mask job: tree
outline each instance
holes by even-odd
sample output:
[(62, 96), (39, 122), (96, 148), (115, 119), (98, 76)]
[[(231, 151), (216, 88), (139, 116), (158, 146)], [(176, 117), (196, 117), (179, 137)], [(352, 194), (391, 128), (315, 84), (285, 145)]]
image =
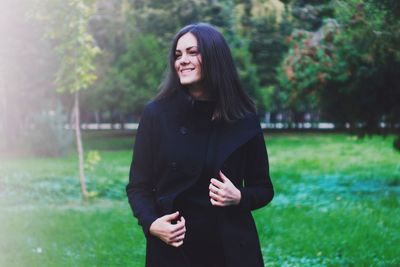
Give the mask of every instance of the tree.
[(36, 1), (37, 7), (35, 14), (37, 18), (47, 23), (46, 37), (55, 41), (54, 49), (59, 58), (59, 67), (57, 72), (55, 81), (58, 92), (68, 92), (74, 95), (74, 100), (73, 115), (77, 149), (79, 163), (78, 164), (82, 198), (86, 198), (91, 195), (87, 191), (84, 171), (84, 155), (81, 137), (80, 122), (79, 91), (88, 88), (92, 85), (96, 78), (94, 73), (95, 67), (93, 63), (95, 57), (100, 51), (97, 47), (92, 37), (88, 32), (88, 23), (95, 10), (96, 1), (74, 0), (65, 1), (61, 0)]
[(319, 109), (321, 105), (320, 92), (326, 84), (327, 79), (335, 78), (338, 79), (346, 79), (341, 76), (343, 69), (338, 67), (343, 62), (336, 62), (335, 47), (333, 43), (333, 36), (338, 33), (339, 28), (335, 20), (327, 20), (323, 26), (316, 32), (311, 32), (303, 30), (295, 30), (288, 39), (289, 47), (287, 54), (278, 68), (278, 80), (282, 89), (281, 93), (282, 101), (285, 102), (285, 107), (300, 112)]
[(145, 104), (156, 94), (166, 66), (167, 54), (159, 45), (155, 36), (147, 34), (148, 35), (141, 34), (129, 41), (125, 52), (120, 55), (113, 66), (109, 68), (105, 75), (103, 83), (99, 85), (98, 92), (103, 96), (99, 101), (100, 105), (112, 111), (117, 111), (122, 114), (126, 114), (131, 113), (136, 114), (140, 114), (143, 109)]
[(241, 18), (237, 13), (237, 6), (234, 0), (222, 0), (218, 2), (220, 6), (217, 10), (218, 4), (214, 7), (214, 15), (210, 18), (210, 22), (216, 26), (219, 27), (231, 49), (232, 55), (235, 61), (236, 67), (244, 90), (248, 92), (251, 97), (255, 100), (256, 107), (260, 110), (264, 110), (264, 104), (256, 65), (253, 62), (252, 56), (250, 52), (249, 43), (249, 39), (245, 32), (244, 28), (247, 26), (246, 22), (240, 22)]
[(317, 32), (299, 31), (292, 33), (289, 52), (283, 61), (279, 69), (280, 84), (285, 90), (289, 105), (293, 105), (300, 109), (305, 105), (320, 109), (323, 117), (341, 124), (349, 123), (350, 127), (361, 135), (370, 134), (384, 134), (389, 130), (398, 130), (396, 126), (400, 121), (400, 87), (397, 81), (400, 74), (400, 54), (396, 48), (400, 42), (399, 21), (394, 19), (396, 10), (371, 0), (353, 0), (351, 1), (335, 1), (335, 19), (326, 20), (322, 27)]
[(292, 24), (289, 20), (289, 12), (287, 8), (282, 9), (284, 10), (274, 9), (265, 11), (263, 15), (254, 15), (250, 21), (251, 25), (248, 30), (249, 47), (255, 66), (257, 66), (257, 71), (261, 87), (260, 92), (265, 111), (271, 112), (275, 112), (282, 109), (282, 104), (279, 98), (278, 99), (279, 88), (277, 80), (276, 69), (287, 50), (286, 38), (292, 29)]
[[(335, 40), (338, 47), (338, 58), (346, 64), (347, 79), (339, 84), (343, 88), (337, 94), (341, 97), (341, 101), (347, 104), (342, 108), (349, 113), (346, 117), (359, 131), (360, 135), (371, 134), (385, 134), (389, 131), (400, 131), (394, 126), (400, 122), (400, 86), (398, 79), (400, 72), (400, 54), (398, 47), (400, 40), (400, 21), (398, 17), (400, 6), (398, 1), (353, 0), (351, 1), (336, 1), (335, 15), (342, 29)], [(328, 106), (332, 112), (334, 103)], [(383, 123), (386, 128), (380, 128)], [(333, 79), (331, 86), (335, 84)]]

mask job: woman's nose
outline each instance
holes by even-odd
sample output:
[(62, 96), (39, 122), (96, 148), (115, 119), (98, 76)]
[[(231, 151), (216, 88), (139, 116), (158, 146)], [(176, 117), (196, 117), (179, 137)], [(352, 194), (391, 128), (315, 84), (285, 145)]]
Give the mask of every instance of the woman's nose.
[(190, 63), (188, 55), (182, 55), (181, 59), (180, 64), (186, 64)]

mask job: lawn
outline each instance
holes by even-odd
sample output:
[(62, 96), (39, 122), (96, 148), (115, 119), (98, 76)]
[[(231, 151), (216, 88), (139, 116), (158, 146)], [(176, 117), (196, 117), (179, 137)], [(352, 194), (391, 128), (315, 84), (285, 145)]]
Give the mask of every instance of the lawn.
[[(268, 207), (254, 211), (266, 266), (400, 266), (400, 153), (393, 150), (391, 144), (394, 139), (377, 137), (360, 140), (352, 136), (341, 134), (266, 134), (266, 141), (269, 155), (271, 176), (276, 190), (275, 198)], [(145, 244), (141, 230), (132, 215), (126, 200), (124, 188), (127, 183), (133, 138), (128, 135), (116, 135), (87, 133), (84, 140), (86, 151), (97, 150), (101, 159), (97, 164), (87, 168), (88, 188), (98, 194), (87, 203), (80, 200), (76, 166), (76, 157), (72, 152), (62, 158), (45, 158), (1, 159), (0, 168), (0, 266), (144, 266)]]

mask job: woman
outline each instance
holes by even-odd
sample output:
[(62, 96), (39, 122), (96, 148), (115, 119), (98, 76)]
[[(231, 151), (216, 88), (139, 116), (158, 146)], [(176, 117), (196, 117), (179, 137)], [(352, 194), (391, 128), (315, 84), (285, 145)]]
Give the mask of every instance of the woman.
[(250, 211), (266, 205), (272, 200), (274, 192), (269, 176), (268, 161), (263, 136), (253, 103), (246, 93), (242, 90), (229, 47), (221, 34), (213, 27), (207, 24), (201, 23), (186, 26), (178, 32), (173, 41), (170, 55), (169, 72), (161, 87), (159, 95), (145, 107), (137, 132), (130, 172), (130, 179), (126, 189), (129, 201), (135, 216), (142, 227), (147, 241), (146, 266), (219, 267), (253, 267), (264, 266), (256, 228)]

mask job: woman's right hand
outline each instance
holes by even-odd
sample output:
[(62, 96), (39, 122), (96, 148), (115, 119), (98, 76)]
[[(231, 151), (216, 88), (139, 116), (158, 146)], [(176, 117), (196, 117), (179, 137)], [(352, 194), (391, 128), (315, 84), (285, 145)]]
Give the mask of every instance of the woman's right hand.
[[(164, 242), (169, 245), (176, 247), (182, 246), (185, 235), (186, 230), (185, 223), (185, 219), (182, 217), (179, 218), (179, 212), (177, 212), (163, 216), (155, 220), (151, 225), (149, 230), (151, 234), (159, 238)], [(176, 224), (172, 224), (172, 221), (176, 221)]]

